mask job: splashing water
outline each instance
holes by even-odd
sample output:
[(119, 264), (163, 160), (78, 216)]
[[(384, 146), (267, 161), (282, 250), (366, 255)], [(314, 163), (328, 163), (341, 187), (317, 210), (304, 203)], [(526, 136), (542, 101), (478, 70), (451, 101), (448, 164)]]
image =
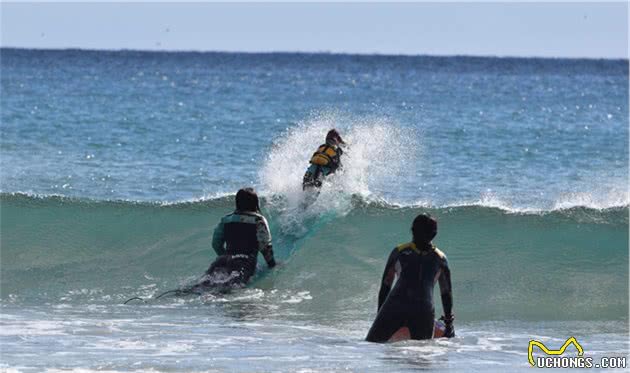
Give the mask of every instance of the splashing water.
[[(419, 153), (418, 136), (414, 131), (405, 133), (398, 124), (385, 118), (347, 116), (337, 113), (323, 113), (315, 116), (287, 130), (275, 144), (260, 174), (261, 189), (268, 197), (270, 207), (276, 214), (280, 237), (275, 236), (287, 246), (294, 247), (296, 243), (314, 233), (320, 226), (337, 217), (346, 215), (351, 209), (353, 196), (359, 196), (363, 199), (383, 199), (383, 193), (396, 188), (395, 180), (401, 176), (407, 165), (415, 162)], [(346, 144), (341, 160), (344, 167), (326, 179), (318, 195), (311, 194), (302, 190), (302, 179), (313, 153), (325, 140), (326, 133), (333, 128), (339, 129)]]
[(302, 190), (302, 178), (313, 153), (325, 140), (326, 133), (333, 128), (339, 129), (346, 144), (342, 158), (343, 168), (335, 174), (328, 177), (321, 190), (318, 200), (314, 205), (314, 209), (323, 208), (327, 211), (334, 210), (343, 213), (349, 206), (350, 197), (355, 194), (365, 198), (380, 199), (384, 193), (396, 188), (395, 179), (401, 176), (406, 166), (415, 162), (419, 154), (419, 136), (415, 130), (403, 130), (398, 124), (385, 118), (347, 116), (337, 113), (323, 113), (315, 116), (287, 130), (275, 144), (259, 174), (263, 192), (274, 199), (281, 198), (290, 206), (297, 206), (304, 201), (304, 194)]

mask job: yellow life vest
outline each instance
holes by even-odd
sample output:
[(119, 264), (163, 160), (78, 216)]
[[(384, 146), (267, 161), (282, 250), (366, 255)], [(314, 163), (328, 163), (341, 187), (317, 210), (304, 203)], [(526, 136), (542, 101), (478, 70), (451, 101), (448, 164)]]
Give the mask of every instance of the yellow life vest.
[(331, 145), (321, 145), (318, 149), (313, 155), (309, 163), (321, 166), (328, 166), (332, 162), (333, 158), (338, 155), (336, 151)]
[(438, 248), (432, 245), (430, 250), (419, 249), (414, 242), (410, 242), (408, 243), (402, 244), (397, 246), (396, 249), (400, 252), (409, 249), (421, 255), (425, 255), (431, 252), (436, 252), (441, 259), (444, 255)]

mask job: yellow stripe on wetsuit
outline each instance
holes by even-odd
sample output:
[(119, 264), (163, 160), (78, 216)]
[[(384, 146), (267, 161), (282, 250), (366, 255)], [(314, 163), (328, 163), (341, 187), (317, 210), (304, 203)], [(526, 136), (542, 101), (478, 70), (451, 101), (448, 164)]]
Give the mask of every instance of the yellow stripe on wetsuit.
[(425, 255), (431, 252), (435, 252), (440, 258), (444, 258), (444, 253), (436, 247), (432, 245), (431, 246), (432, 250), (419, 250), (414, 242), (409, 242), (407, 243), (401, 244), (396, 247), (396, 249), (400, 252), (409, 249), (420, 255)]

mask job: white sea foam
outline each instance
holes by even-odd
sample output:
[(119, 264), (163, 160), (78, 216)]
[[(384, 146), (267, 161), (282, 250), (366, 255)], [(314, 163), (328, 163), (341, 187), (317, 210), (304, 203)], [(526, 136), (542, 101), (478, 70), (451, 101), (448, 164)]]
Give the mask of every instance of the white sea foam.
[(0, 336), (46, 336), (63, 335), (64, 332), (62, 323), (52, 320), (18, 320), (20, 321), (3, 322), (1, 323), (2, 327), (0, 330)]
[(611, 208), (628, 207), (629, 203), (628, 192), (620, 188), (613, 188), (604, 189), (597, 189), (586, 192), (567, 192), (556, 197), (553, 203), (542, 203), (539, 205), (522, 205), (512, 201), (519, 200), (515, 197), (506, 197), (491, 193), (483, 193), (479, 198), (454, 202), (439, 206), (434, 205), (421, 201), (412, 205), (413, 207), (446, 208), (474, 206), (493, 208), (499, 209), (509, 213), (528, 214), (536, 214), (581, 207), (599, 210), (603, 210)]
[[(343, 216), (351, 210), (353, 196), (359, 196), (365, 200), (383, 200), (382, 191), (396, 189), (395, 180), (401, 175), (406, 166), (417, 159), (420, 147), (417, 140), (419, 136), (407, 133), (397, 124), (385, 118), (347, 116), (339, 113), (323, 113), (315, 116), (287, 130), (274, 145), (259, 175), (262, 193), (268, 196), (275, 209), (280, 210), (280, 216), (278, 220), (282, 227), (282, 231), (299, 237), (307, 233), (306, 221), (324, 215)], [(341, 159), (344, 167), (336, 173), (328, 177), (316, 198), (302, 191), (302, 180), (311, 156), (318, 146), (324, 143), (326, 134), (331, 128), (337, 128), (347, 144)], [(309, 208), (304, 211), (305, 203)]]
[(324, 142), (326, 133), (332, 128), (338, 128), (347, 144), (344, 148), (345, 152), (342, 158), (343, 170), (337, 173), (333, 188), (323, 188), (341, 190), (346, 193), (368, 196), (374, 193), (377, 186), (392, 188), (391, 182), (404, 171), (405, 165), (416, 160), (419, 148), (417, 135), (408, 133), (397, 124), (385, 118), (363, 117), (350, 117), (337, 113), (325, 113), (300, 123), (295, 127), (287, 129), (284, 135), (275, 143), (266, 163), (260, 172), (262, 191), (272, 194), (281, 194), (288, 198), (300, 196), (302, 178), (314, 151)]
[(603, 209), (628, 206), (629, 204), (629, 195), (628, 186), (624, 187), (597, 187), (590, 191), (586, 192), (569, 192), (562, 195), (555, 201), (553, 208), (554, 210), (561, 209), (566, 209), (581, 206), (596, 209)]

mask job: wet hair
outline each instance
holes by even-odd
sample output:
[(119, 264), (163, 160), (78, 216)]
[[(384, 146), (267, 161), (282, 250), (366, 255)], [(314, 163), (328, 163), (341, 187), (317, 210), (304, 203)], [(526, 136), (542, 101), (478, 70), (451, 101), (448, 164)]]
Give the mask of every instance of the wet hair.
[(257, 195), (254, 189), (249, 187), (247, 188), (243, 188), (238, 191), (236, 195), (236, 209), (240, 211), (255, 211), (255, 212), (260, 210), (259, 205), (259, 200)]
[(415, 242), (425, 243), (429, 243), (437, 234), (437, 221), (428, 214), (419, 214), (414, 220), (412, 226), (412, 231), (413, 237)]
[(332, 129), (327, 133), (326, 137), (326, 141), (329, 142), (335, 141), (337, 144), (341, 144), (345, 143), (342, 139), (339, 133), (336, 129)]

